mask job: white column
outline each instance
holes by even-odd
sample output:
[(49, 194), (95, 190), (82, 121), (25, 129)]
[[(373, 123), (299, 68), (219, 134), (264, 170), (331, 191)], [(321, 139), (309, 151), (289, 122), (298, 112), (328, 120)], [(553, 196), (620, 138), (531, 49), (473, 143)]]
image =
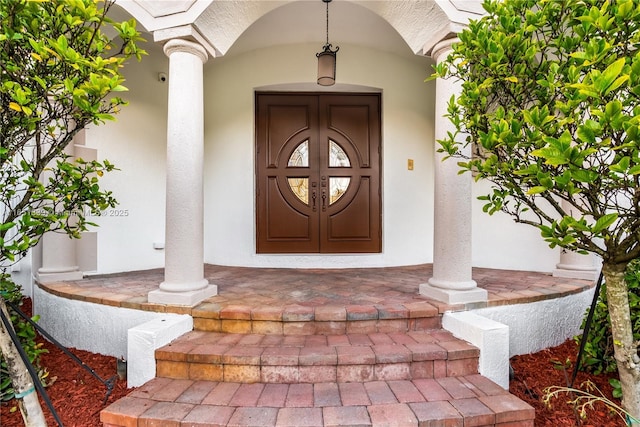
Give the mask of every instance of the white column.
[[(50, 283), (60, 281), (80, 280), (84, 277), (78, 266), (76, 250), (76, 240), (71, 238), (65, 232), (48, 232), (43, 235), (40, 242), (41, 252), (41, 264), (36, 273), (37, 281), (41, 283)], [(76, 141), (74, 136), (74, 141), (68, 144), (64, 151), (72, 160), (76, 153), (74, 149)], [(45, 172), (42, 179), (49, 179)], [(82, 131), (77, 137), (84, 136)]]
[[(487, 300), (487, 291), (479, 288), (472, 278), (472, 177), (470, 173), (460, 174), (456, 159), (443, 160), (445, 154), (436, 152), (440, 145), (436, 141), (446, 138), (448, 131), (454, 132), (455, 128), (444, 115), (447, 114), (447, 106), (451, 96), (461, 92), (461, 82), (450, 78), (436, 80), (435, 113), (435, 152), (434, 175), (435, 187), (433, 275), (426, 284), (420, 284), (420, 294), (451, 304), (482, 302)], [(451, 45), (458, 39), (450, 39), (437, 43), (432, 52), (432, 56), (438, 64), (446, 59), (451, 50)], [(471, 146), (463, 149), (466, 154), (471, 154)]]
[(192, 306), (197, 304), (206, 298), (217, 294), (217, 287), (208, 283), (204, 276), (203, 205), (203, 153), (204, 131), (203, 94), (203, 65), (208, 57), (205, 49), (199, 44), (181, 39), (172, 39), (165, 44), (164, 51), (169, 58), (169, 85), (167, 131), (166, 200), (165, 267), (165, 277), (158, 290), (151, 291), (148, 296), (149, 302), (156, 303)]
[(48, 232), (44, 235), (40, 243), (42, 246), (42, 267), (37, 270), (37, 280), (41, 283), (48, 283), (62, 281), (79, 280), (83, 278), (83, 273), (79, 269), (77, 262), (75, 240), (71, 238), (65, 233)]
[[(572, 278), (579, 279), (590, 280), (594, 281), (598, 279), (599, 269), (594, 263), (593, 254), (588, 254), (584, 255), (574, 252), (562, 249), (560, 256), (560, 260), (553, 272), (554, 277)], [(563, 200), (562, 203), (562, 208), (571, 216), (573, 208), (571, 204)]]

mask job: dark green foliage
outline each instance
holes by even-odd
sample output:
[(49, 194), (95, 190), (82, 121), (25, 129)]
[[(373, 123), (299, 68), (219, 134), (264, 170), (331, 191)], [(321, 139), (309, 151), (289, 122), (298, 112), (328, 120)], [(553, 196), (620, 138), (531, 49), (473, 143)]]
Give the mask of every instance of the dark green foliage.
[[(640, 92), (640, 8), (637, 1), (627, 0), (609, 1), (591, 0), (570, 2), (550, 0), (488, 0), (483, 4), (488, 14), (462, 31), (447, 60), (437, 64), (434, 76), (461, 80), (462, 92), (449, 101), (448, 117), (455, 129), (439, 142), (439, 151), (455, 158), (463, 171), (472, 171), (476, 180), (488, 180), (492, 185), (491, 192), (478, 198), (485, 202), (484, 210), (490, 214), (501, 211), (510, 215), (518, 222), (535, 226), (549, 245), (581, 253), (592, 252), (615, 264), (624, 264), (640, 255), (638, 241), (640, 206), (636, 190), (640, 185), (640, 109), (638, 103)], [(469, 157), (463, 148), (470, 146), (473, 155)]]
[[(136, 44), (143, 41), (134, 20), (115, 22), (106, 15), (114, 0), (58, 0), (54, 1), (0, 0), (0, 206), (0, 290), (8, 290), (0, 298), (9, 299), (19, 294), (5, 269), (23, 256), (48, 232), (62, 232), (76, 239), (91, 225), (90, 217), (118, 203), (110, 192), (100, 188), (99, 178), (116, 168), (107, 161), (89, 161), (69, 156), (65, 151), (80, 131), (90, 124), (96, 125), (114, 118), (126, 101), (111, 94), (126, 91), (121, 69), (129, 58), (140, 58), (146, 53)], [(3, 364), (1, 399), (10, 398), (12, 391), (8, 379), (12, 377), (16, 390), (27, 390), (26, 376), (20, 363), (9, 363), (10, 373)], [(35, 341), (35, 332), (27, 323), (12, 316), (16, 331), (37, 368), (39, 355), (43, 350)], [(45, 425), (37, 400), (26, 395), (31, 411), (22, 411), (26, 425)], [(4, 333), (0, 337), (5, 358), (10, 362), (18, 360), (12, 345)], [(46, 371), (39, 369), (41, 379), (46, 377)]]
[[(35, 368), (39, 375), (41, 381), (44, 385), (49, 372), (40, 365), (40, 354), (47, 352), (41, 343), (36, 343), (36, 332), (33, 327), (10, 308), (9, 309), (12, 323), (15, 331), (20, 340), (22, 346), (30, 361)], [(0, 276), (0, 292), (5, 299), (13, 304), (22, 305), (22, 295), (19, 287), (12, 282), (8, 274), (2, 273)], [(14, 391), (10, 376), (5, 362), (0, 351), (0, 401), (11, 400), (14, 396)], [(31, 319), (36, 322), (40, 316), (34, 316)]]
[(126, 91), (120, 69), (130, 57), (140, 58), (145, 52), (135, 44), (141, 40), (134, 20), (116, 24), (105, 15), (112, 2), (101, 3), (96, 0), (41, 2), (10, 0), (0, 0), (0, 201), (4, 209), (0, 210), (0, 262), (5, 266), (24, 255), (47, 231), (62, 231), (76, 238), (92, 224), (88, 217), (117, 204), (111, 192), (103, 190), (99, 184), (100, 177), (116, 168), (107, 161), (89, 161), (68, 156), (64, 150), (85, 126), (111, 120), (126, 102), (118, 97), (111, 97), (112, 93)]
[[(597, 374), (617, 371), (617, 365), (614, 356), (614, 346), (609, 316), (607, 307), (606, 284), (603, 284), (593, 317), (585, 347), (581, 369)], [(629, 263), (625, 273), (625, 280), (629, 288), (629, 299), (634, 340), (640, 340), (640, 258)], [(575, 336), (576, 343), (580, 343), (583, 335)], [(586, 313), (581, 328), (585, 328)]]
[(484, 0), (486, 15), (468, 25), (460, 34), (447, 59), (436, 64), (434, 77), (459, 80), (461, 91), (450, 98), (447, 116), (453, 128), (440, 142), (439, 151), (451, 161), (457, 161), (462, 172), (473, 172), (476, 180), (487, 180), (491, 185), (490, 191), (480, 197), (486, 213), (504, 212), (520, 223), (536, 227), (548, 245), (579, 253), (593, 253), (601, 258), (607, 287), (608, 313), (611, 319), (624, 410), (640, 420), (640, 363), (637, 340), (638, 324), (630, 322), (629, 303), (638, 294), (628, 292), (623, 271), (629, 262), (640, 257), (640, 50), (640, 3), (636, 0), (592, 0), (570, 1), (546, 0)]

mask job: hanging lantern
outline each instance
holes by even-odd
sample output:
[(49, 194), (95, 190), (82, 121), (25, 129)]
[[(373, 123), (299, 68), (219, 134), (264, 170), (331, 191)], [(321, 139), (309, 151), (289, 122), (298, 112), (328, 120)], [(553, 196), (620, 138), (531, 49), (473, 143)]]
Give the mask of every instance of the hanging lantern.
[(333, 0), (322, 0), (326, 5), (326, 42), (323, 47), (323, 51), (316, 54), (318, 61), (318, 67), (317, 84), (324, 86), (330, 86), (335, 84), (336, 70), (336, 55), (339, 47), (332, 51), (332, 46), (329, 42), (329, 16), (328, 9), (329, 3)]

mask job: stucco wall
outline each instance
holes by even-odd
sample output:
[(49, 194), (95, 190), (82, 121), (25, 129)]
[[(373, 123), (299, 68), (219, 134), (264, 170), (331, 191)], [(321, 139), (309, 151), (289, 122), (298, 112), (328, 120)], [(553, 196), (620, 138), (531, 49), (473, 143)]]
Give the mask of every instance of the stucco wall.
[[(255, 255), (254, 94), (256, 90), (276, 90), (317, 91), (321, 88), (315, 84), (316, 61), (314, 54), (320, 46), (300, 44), (275, 47), (234, 56), (211, 59), (205, 65), (204, 83), (205, 111), (205, 262), (227, 265), (290, 267), (356, 267), (402, 265), (433, 262), (433, 228), (434, 82), (424, 82), (431, 69), (431, 59), (378, 51), (357, 46), (341, 45), (338, 56), (337, 85), (324, 90), (382, 91), (383, 171), (383, 253), (366, 255), (313, 256)], [(98, 149), (98, 158), (107, 158), (122, 169), (103, 178), (104, 186), (112, 190), (121, 203), (115, 214), (94, 219), (100, 224), (98, 235), (98, 273), (104, 273), (161, 267), (164, 261), (164, 250), (154, 249), (154, 242), (164, 241), (165, 164), (167, 84), (158, 81), (158, 72), (168, 72), (168, 61), (159, 47), (148, 43), (150, 55), (140, 63), (133, 61), (124, 69), (130, 91), (124, 95), (130, 102), (114, 123), (90, 129), (87, 135), (87, 145)], [(498, 215), (491, 217), (481, 212), (482, 202), (474, 201), (474, 266), (550, 271), (558, 261), (558, 253), (548, 249), (535, 230), (513, 224), (509, 217)], [(415, 170), (407, 170), (407, 159), (414, 159)], [(475, 195), (481, 194), (480, 187), (476, 184)]]
[(127, 357), (127, 338), (128, 330), (151, 320), (176, 315), (116, 307), (63, 298), (47, 293), (35, 285), (33, 289), (34, 314), (40, 315), (39, 325), (64, 346), (116, 357)]
[(515, 223), (510, 216), (500, 212), (490, 216), (481, 210), (486, 202), (477, 199), (478, 196), (491, 194), (489, 182), (474, 183), (473, 190), (473, 265), (479, 267), (495, 268), (500, 269), (551, 272), (559, 261), (560, 254), (559, 249), (550, 249), (548, 245), (542, 238), (539, 230), (531, 226)]
[(573, 337), (581, 332), (581, 322), (593, 298), (594, 288), (583, 292), (554, 299), (525, 304), (498, 306), (475, 310), (474, 313), (505, 325), (509, 326), (509, 356), (534, 353), (542, 349), (556, 346)]
[[(275, 256), (255, 254), (254, 137), (254, 93), (279, 84), (278, 89), (317, 91), (319, 87), (313, 81), (316, 71), (315, 45), (290, 45), (246, 53), (242, 55), (213, 61), (207, 71), (205, 83), (206, 139), (205, 175), (207, 186), (205, 194), (206, 238), (206, 261), (223, 264), (264, 266), (312, 266), (316, 267), (411, 264), (425, 262), (432, 257), (433, 198), (429, 189), (433, 187), (431, 160), (433, 156), (433, 84), (423, 83), (430, 63), (428, 59), (415, 57), (411, 61), (395, 55), (354, 46), (342, 45), (338, 54), (337, 79), (341, 85), (352, 85), (349, 90), (381, 90), (383, 118), (383, 254), (355, 256)], [(415, 169), (409, 172), (406, 165), (409, 158), (414, 159)], [(327, 88), (331, 91), (344, 90), (343, 86)], [(294, 86), (286, 86), (291, 82), (298, 83)]]
[(123, 108), (115, 122), (110, 122), (98, 127), (92, 127), (87, 130), (86, 145), (97, 149), (99, 160), (107, 159), (121, 169), (105, 175), (101, 182), (104, 188), (112, 191), (120, 203), (116, 209), (107, 211), (104, 216), (93, 218), (98, 225), (98, 273), (105, 273), (161, 267), (164, 262), (164, 251), (153, 249), (153, 242), (164, 242), (166, 135), (167, 100), (168, 86), (158, 80), (158, 72), (168, 72), (168, 61), (161, 48), (147, 42), (144, 47), (151, 53), (140, 62), (131, 59), (124, 69), (128, 91), (120, 95), (131, 103)]

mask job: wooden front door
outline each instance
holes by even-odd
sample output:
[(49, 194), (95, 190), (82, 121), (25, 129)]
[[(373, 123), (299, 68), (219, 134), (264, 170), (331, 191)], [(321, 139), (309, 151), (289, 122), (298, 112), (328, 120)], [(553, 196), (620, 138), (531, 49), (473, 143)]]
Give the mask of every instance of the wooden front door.
[(380, 144), (380, 94), (289, 94), (257, 93), (256, 100), (257, 253), (376, 253), (381, 251)]

